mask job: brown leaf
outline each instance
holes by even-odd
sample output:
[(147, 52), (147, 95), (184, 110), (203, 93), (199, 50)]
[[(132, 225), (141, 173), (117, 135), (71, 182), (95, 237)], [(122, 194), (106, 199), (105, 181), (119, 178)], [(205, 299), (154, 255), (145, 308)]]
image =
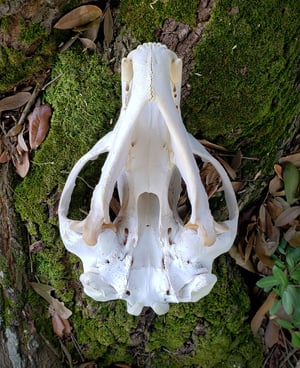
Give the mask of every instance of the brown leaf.
[(66, 30), (67, 29), (72, 29), (76, 27), (79, 27), (88, 23), (92, 22), (96, 19), (102, 16), (102, 12), (100, 8), (98, 6), (92, 5), (83, 5), (79, 7), (74, 9), (61, 18), (54, 26), (55, 27), (53, 28)]
[(6, 136), (9, 137), (13, 137), (17, 135), (23, 130), (23, 126), (18, 124), (14, 125), (7, 133)]
[(29, 154), (28, 152), (23, 152), (21, 156), (17, 151), (12, 157), (12, 160), (15, 167), (18, 175), (23, 178), (27, 175), (28, 172), (30, 167)]
[(113, 19), (111, 13), (110, 7), (108, 7), (105, 12), (104, 23), (103, 27), (104, 35), (104, 39), (108, 45), (109, 45), (113, 38)]
[(88, 24), (82, 35), (82, 38), (87, 38), (91, 40), (91, 41), (95, 41), (98, 35), (99, 30), (101, 21), (102, 21), (102, 18), (99, 18)]
[(292, 154), (280, 158), (279, 161), (280, 164), (283, 163), (289, 162), (293, 164), (297, 167), (300, 168), (300, 152)]
[(68, 319), (72, 314), (72, 313), (69, 309), (64, 306), (64, 303), (59, 301), (55, 298), (50, 295), (51, 291), (55, 290), (51, 287), (51, 286), (39, 283), (30, 283), (34, 290), (41, 296), (50, 304), (49, 307), (49, 311), (51, 315), (57, 314), (63, 319)]
[(8, 153), (5, 151), (3, 151), (0, 155), (0, 163), (2, 163), (3, 164), (8, 162), (10, 158)]
[(242, 154), (241, 150), (237, 151), (232, 160), (231, 165), (234, 170), (238, 170), (241, 164), (243, 155)]
[(59, 337), (62, 338), (64, 337), (64, 331), (65, 327), (63, 322), (59, 315), (55, 314), (53, 314), (51, 320), (52, 318), (52, 325), (54, 333)]
[(203, 139), (199, 140), (200, 143), (208, 148), (221, 151), (226, 152), (228, 151), (225, 147), (215, 144), (205, 139)]
[(19, 108), (27, 103), (31, 96), (31, 93), (27, 92), (20, 92), (16, 94), (2, 99), (1, 101), (0, 99), (0, 112), (10, 110), (14, 110)]
[(277, 218), (284, 210), (282, 203), (275, 198), (271, 198), (267, 201), (266, 205), (268, 212), (270, 215), (273, 221), (277, 219)]
[(280, 327), (276, 321), (272, 319), (273, 320), (269, 320), (267, 326), (265, 330), (264, 341), (265, 339), (265, 344), (267, 348), (270, 348), (278, 342), (279, 337)]
[(231, 182), (232, 186), (234, 191), (237, 192), (241, 191), (244, 187), (244, 183), (243, 182), (233, 181), (235, 182)]
[(28, 150), (27, 144), (26, 143), (24, 139), (23, 132), (24, 134), (24, 128), (18, 135), (18, 144), (23, 151), (27, 152)]
[(233, 245), (230, 250), (229, 253), (231, 257), (235, 260), (238, 265), (251, 272), (255, 272), (255, 271), (252, 264), (248, 259), (246, 262), (244, 258), (243, 258), (235, 245)]
[(31, 148), (34, 149), (38, 148), (45, 138), (48, 132), (49, 128), (49, 120), (52, 113), (51, 106), (47, 103), (42, 105), (35, 108), (32, 113), (28, 116), (29, 126), (29, 143)]
[(223, 166), (232, 180), (236, 180), (237, 175), (236, 174), (235, 170), (229, 165), (227, 161), (223, 160), (221, 157), (217, 156), (216, 157), (218, 160)]
[(266, 314), (267, 314), (277, 298), (276, 294), (272, 291), (268, 296), (264, 303), (261, 306), (256, 313), (251, 322), (251, 329), (254, 335), (256, 335), (257, 334)]
[(283, 180), (283, 175), (282, 177), (283, 171), (283, 169), (281, 165), (275, 164), (274, 166), (274, 170), (277, 175), (279, 178), (279, 179)]
[(292, 224), (292, 223), (300, 214), (300, 206), (296, 206), (288, 208), (281, 213), (275, 221), (275, 226), (281, 227), (286, 225), (288, 224)]
[(297, 231), (294, 225), (288, 229), (288, 230), (284, 235), (284, 239), (292, 246), (296, 248), (300, 247), (300, 231)]
[(269, 183), (269, 192), (274, 196), (284, 196), (285, 194), (283, 190), (283, 181), (280, 180), (278, 176), (274, 176)]
[(96, 44), (91, 40), (87, 38), (79, 38), (79, 39), (81, 42), (84, 48), (84, 51), (88, 49), (96, 50)]

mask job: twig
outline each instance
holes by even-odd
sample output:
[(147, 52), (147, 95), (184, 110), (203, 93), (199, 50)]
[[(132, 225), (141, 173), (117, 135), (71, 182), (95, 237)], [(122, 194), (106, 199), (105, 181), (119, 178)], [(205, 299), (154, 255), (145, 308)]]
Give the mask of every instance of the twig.
[(18, 125), (23, 125), (26, 118), (29, 113), (31, 108), (34, 104), (38, 96), (42, 89), (42, 86), (38, 81), (31, 96), (25, 107), (17, 124)]
[(58, 80), (63, 74), (64, 73), (60, 73), (59, 75), (52, 80), (47, 83), (43, 86), (41, 90), (43, 91), (50, 85)]

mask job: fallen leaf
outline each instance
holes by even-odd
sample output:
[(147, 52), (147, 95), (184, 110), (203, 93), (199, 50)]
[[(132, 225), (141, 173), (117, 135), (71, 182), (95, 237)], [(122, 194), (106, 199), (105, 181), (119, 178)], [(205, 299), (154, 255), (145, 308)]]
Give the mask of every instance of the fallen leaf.
[(264, 339), (266, 347), (269, 348), (270, 348), (275, 345), (278, 341), (279, 337), (280, 327), (273, 318), (270, 320), (269, 320), (266, 328), (265, 331)]
[(26, 152), (28, 151), (28, 148), (23, 135), (24, 133), (24, 127), (21, 132), (18, 135), (18, 143), (22, 150)]
[(40, 106), (35, 107), (32, 113), (28, 116), (29, 126), (29, 143), (31, 148), (34, 149), (38, 148), (45, 138), (48, 132), (49, 128), (49, 120), (52, 113), (51, 106), (47, 103)]
[(277, 175), (279, 178), (280, 179), (282, 180), (283, 178), (283, 169), (281, 165), (275, 164), (274, 166), (274, 170)]
[(12, 157), (12, 160), (15, 167), (17, 173), (20, 177), (24, 178), (27, 174), (29, 170), (30, 167), (29, 154), (28, 152), (24, 152), (20, 155), (17, 151)]
[(242, 157), (243, 157), (242, 153), (239, 149), (239, 151), (237, 151), (232, 160), (231, 165), (234, 170), (238, 170), (241, 165), (242, 161)]
[(31, 96), (31, 93), (27, 92), (20, 92), (16, 94), (2, 99), (1, 101), (0, 99), (0, 112), (10, 110), (14, 110), (19, 108), (27, 103)]
[(58, 314), (54, 314), (51, 318), (52, 322), (52, 327), (54, 332), (58, 337), (63, 338), (64, 334), (64, 331), (65, 327), (62, 321), (62, 320)]
[(268, 296), (264, 303), (263, 303), (254, 316), (251, 322), (251, 329), (254, 335), (256, 335), (257, 334), (266, 314), (267, 314), (277, 298), (276, 294), (272, 291)]
[(277, 218), (275, 221), (275, 226), (280, 227), (290, 224), (300, 215), (300, 206), (295, 206), (288, 208), (281, 213)]
[(51, 286), (39, 283), (30, 283), (34, 290), (48, 302), (51, 308), (51, 310), (53, 314), (55, 313), (59, 315), (62, 319), (68, 319), (72, 314), (72, 313), (69, 309), (64, 306), (64, 303), (59, 301), (55, 298), (50, 295), (50, 293), (55, 290), (51, 287)]
[(91, 40), (87, 38), (82, 38), (80, 37), (79, 39), (81, 42), (84, 48), (84, 51), (88, 49), (96, 50), (96, 44)]
[(23, 130), (23, 126), (18, 124), (14, 125), (7, 133), (6, 136), (9, 137), (13, 137), (17, 135)]
[(295, 227), (296, 226), (291, 226), (284, 235), (284, 239), (292, 246), (296, 248), (300, 247), (300, 231), (297, 231)]
[(213, 143), (205, 139), (202, 139), (198, 141), (200, 142), (200, 143), (208, 148), (221, 151), (226, 152), (228, 152), (228, 150), (224, 147)]
[(240, 253), (235, 245), (233, 245), (230, 250), (229, 253), (231, 257), (235, 260), (238, 265), (247, 270), (254, 273), (255, 271), (252, 264), (249, 260), (245, 261), (245, 260)]
[(243, 182), (233, 181), (235, 182), (231, 182), (232, 186), (234, 191), (237, 192), (241, 191), (244, 187), (244, 183)]
[(104, 33), (104, 39), (108, 45), (112, 41), (113, 37), (113, 19), (111, 13), (110, 7), (108, 7), (105, 12), (103, 29)]
[(292, 163), (293, 164), (297, 167), (299, 168), (300, 166), (300, 152), (292, 154), (279, 158), (279, 162), (281, 164), (288, 162)]
[(98, 6), (92, 5), (83, 5), (74, 9), (61, 18), (54, 26), (54, 28), (64, 30), (76, 28), (86, 24), (92, 22), (96, 19), (102, 16), (102, 10)]
[(10, 158), (8, 153), (5, 151), (3, 151), (0, 155), (0, 163), (2, 163), (3, 164), (8, 162)]
[(276, 197), (277, 196), (284, 196), (285, 194), (283, 190), (283, 182), (280, 180), (278, 176), (274, 176), (269, 183), (269, 191), (272, 195)]
[(235, 170), (227, 163), (229, 162), (227, 162), (220, 157), (218, 156), (215, 157), (218, 159), (218, 160), (223, 166), (232, 180), (235, 180), (237, 175), (236, 174)]
[(278, 198), (271, 198), (267, 200), (266, 207), (273, 221), (275, 221), (278, 217), (284, 210), (284, 208), (282, 204), (276, 199)]
[(99, 18), (88, 24), (82, 35), (82, 38), (87, 38), (91, 40), (91, 41), (95, 41), (98, 35), (99, 30), (102, 19), (103, 18)]

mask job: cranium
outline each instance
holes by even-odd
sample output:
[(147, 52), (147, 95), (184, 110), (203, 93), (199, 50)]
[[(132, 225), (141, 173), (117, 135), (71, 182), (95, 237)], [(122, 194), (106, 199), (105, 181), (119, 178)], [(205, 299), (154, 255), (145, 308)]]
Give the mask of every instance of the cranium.
[[(103, 138), (77, 162), (70, 173), (62, 193), (58, 211), (61, 236), (66, 248), (82, 259), (84, 271), (80, 278), (86, 294), (98, 301), (117, 299), (126, 300), (129, 314), (139, 315), (144, 306), (150, 306), (158, 314), (167, 313), (170, 303), (195, 302), (209, 293), (216, 281), (216, 276), (211, 272), (213, 260), (231, 247), (236, 234), (238, 214), (237, 202), (229, 179), (223, 168), (192, 135), (188, 134), (183, 124), (180, 111), (180, 98), (182, 61), (162, 44), (148, 43), (140, 46), (122, 60), (122, 106), (119, 118), (114, 129)], [(84, 165), (104, 152), (108, 152), (99, 181), (94, 190), (88, 216), (81, 222), (68, 219), (67, 215), (76, 179)], [(194, 155), (214, 166), (222, 179), (229, 219), (218, 224), (211, 214), (208, 198), (200, 178)], [(177, 205), (181, 190), (182, 178), (185, 183), (191, 207), (191, 215), (188, 223), (184, 225), (178, 214)], [(120, 200), (120, 211), (112, 223), (110, 218), (109, 206), (116, 185)]]

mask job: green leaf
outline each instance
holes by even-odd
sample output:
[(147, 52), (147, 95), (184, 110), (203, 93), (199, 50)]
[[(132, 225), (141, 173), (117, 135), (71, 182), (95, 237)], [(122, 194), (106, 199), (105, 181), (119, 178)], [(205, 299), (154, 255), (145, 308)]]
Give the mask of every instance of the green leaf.
[(283, 173), (283, 177), (285, 193), (287, 202), (291, 205), (297, 198), (299, 193), (298, 192), (298, 188), (300, 180), (300, 175), (299, 171), (295, 165), (289, 162), (287, 162), (284, 166)]
[(280, 260), (281, 259), (277, 257), (277, 256), (273, 254), (271, 257), (272, 260), (274, 261), (275, 265), (283, 270), (285, 269), (285, 263)]
[(273, 287), (279, 285), (279, 281), (276, 277), (272, 276), (267, 276), (259, 280), (256, 284), (259, 287), (265, 289), (265, 291), (271, 290)]
[(289, 251), (292, 255), (296, 264), (297, 263), (300, 261), (300, 248), (292, 248), (294, 249), (290, 249)]
[(285, 286), (288, 284), (288, 278), (287, 276), (277, 265), (273, 266), (272, 271), (274, 276), (278, 281), (280, 285)]
[(291, 323), (285, 320), (279, 319), (276, 320), (279, 325), (284, 328), (289, 329), (293, 329), (294, 327), (295, 326)]
[(298, 332), (292, 332), (291, 337), (292, 335), (292, 344), (295, 348), (299, 348), (300, 346), (300, 333)]
[(293, 255), (292, 256), (291, 252), (287, 252), (286, 257), (286, 261), (288, 266), (289, 272), (292, 272), (295, 266), (295, 261)]
[(288, 289), (284, 291), (282, 297), (282, 304), (285, 311), (288, 315), (291, 315), (293, 311), (294, 308), (293, 297), (289, 289)]
[(282, 301), (280, 300), (276, 300), (270, 309), (270, 311), (269, 311), (271, 315), (273, 315), (277, 313), (279, 309), (282, 305)]
[(292, 279), (298, 282), (300, 282), (300, 268), (299, 266), (290, 274), (292, 275), (290, 275)]

